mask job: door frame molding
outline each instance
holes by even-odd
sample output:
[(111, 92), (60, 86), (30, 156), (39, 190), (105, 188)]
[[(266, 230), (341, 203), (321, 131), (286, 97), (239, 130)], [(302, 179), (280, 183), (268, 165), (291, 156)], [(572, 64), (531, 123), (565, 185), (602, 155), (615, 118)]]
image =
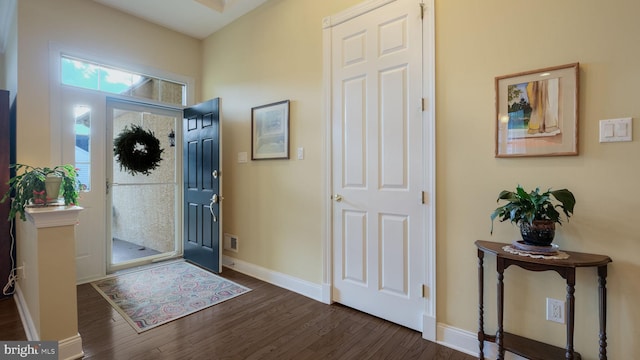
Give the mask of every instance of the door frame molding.
[[(155, 68), (151, 66), (122, 61), (110, 54), (97, 52), (95, 49), (89, 50), (65, 43), (49, 41), (49, 75), (48, 79), (49, 99), (50, 164), (62, 164), (64, 143), (62, 139), (63, 129), (63, 121), (61, 113), (61, 89), (70, 85), (63, 85), (61, 81), (61, 56), (64, 54), (114, 67), (186, 84), (186, 106), (174, 106), (157, 102), (147, 99), (140, 99), (88, 89), (78, 89), (88, 93), (96, 93), (104, 99), (106, 109), (107, 97), (125, 102), (142, 103), (149, 106), (154, 106), (182, 111), (187, 107), (192, 106), (196, 97), (195, 85), (196, 83), (194, 78)], [(104, 233), (104, 256), (101, 275), (91, 279), (84, 279), (82, 283), (106, 277), (108, 268), (106, 254), (107, 239)], [(182, 217), (178, 216), (176, 226), (180, 234), (179, 242), (182, 243), (182, 234), (183, 230)], [(182, 161), (182, 152), (181, 147), (177, 150), (177, 161)], [(179, 210), (181, 215), (182, 209), (182, 195), (180, 195)], [(182, 188), (182, 176), (180, 172), (178, 186)], [(182, 255), (181, 250), (177, 257)]]
[(60, 59), (63, 54), (126, 70), (186, 84), (186, 106), (173, 106), (168, 104), (158, 103), (148, 99), (140, 99), (88, 89), (83, 89), (89, 92), (97, 92), (106, 97), (116, 98), (125, 101), (135, 101), (147, 104), (151, 106), (157, 105), (161, 107), (183, 109), (193, 104), (195, 97), (195, 80), (191, 77), (177, 74), (147, 66), (116, 60), (111, 54), (100, 54), (73, 46), (53, 41), (49, 41), (49, 95), (50, 149), (50, 160), (53, 165), (62, 162), (62, 146), (61, 133), (63, 124), (60, 114), (60, 101), (59, 88), (65, 86), (61, 82), (61, 63)]
[[(435, 11), (434, 0), (416, 0), (416, 5), (424, 4), (422, 39), (423, 77), (422, 82), (423, 99), (425, 106), (422, 116), (424, 125), (423, 140), (426, 144), (424, 148), (425, 171), (424, 178), (427, 197), (424, 223), (425, 229), (424, 247), (425, 271), (425, 294), (422, 338), (436, 342), (437, 323), (436, 317), (436, 198), (435, 87)], [(324, 145), (325, 149), (323, 161), (325, 165), (324, 191), (325, 199), (324, 204), (323, 221), (326, 225), (323, 229), (322, 238), (324, 239), (322, 249), (323, 263), (322, 286), (322, 301), (328, 304), (332, 302), (333, 274), (333, 201), (331, 197), (333, 193), (333, 169), (332, 154), (333, 150), (332, 125), (332, 28), (347, 21), (397, 0), (367, 0), (341, 12), (324, 18), (322, 22), (323, 32), (323, 93), (324, 103), (322, 116), (325, 121)]]
[[(183, 183), (182, 170), (183, 166), (182, 151), (182, 137), (183, 109), (175, 107), (150, 104), (129, 98), (106, 96), (105, 135), (108, 140), (112, 140), (112, 136), (114, 118), (112, 113), (115, 108), (141, 112), (149, 110), (155, 110), (157, 114), (168, 116), (176, 115), (175, 138), (175, 167), (176, 171), (175, 178), (174, 217), (174, 250), (158, 254), (146, 260), (134, 259), (121, 262), (113, 265), (113, 246), (106, 240), (105, 256), (106, 260), (106, 273), (110, 274), (117, 271), (171, 259), (182, 257), (183, 251), (182, 235), (183, 231), (183, 195), (182, 191)], [(107, 146), (105, 154), (105, 179), (109, 180), (111, 188), (106, 195), (105, 222), (105, 239), (113, 239), (112, 229), (113, 215), (110, 210), (113, 205), (113, 165), (115, 161), (112, 146)]]

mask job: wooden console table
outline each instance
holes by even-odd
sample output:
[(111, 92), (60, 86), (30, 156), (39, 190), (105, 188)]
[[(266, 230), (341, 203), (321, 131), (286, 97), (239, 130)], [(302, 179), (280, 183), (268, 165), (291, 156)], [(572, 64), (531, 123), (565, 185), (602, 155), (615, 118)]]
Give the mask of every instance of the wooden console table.
[[(573, 343), (575, 302), (574, 294), (575, 280), (575, 269), (579, 267), (597, 267), (598, 276), (599, 312), (599, 360), (607, 360), (606, 349), (607, 345), (606, 330), (606, 287), (607, 265), (612, 261), (608, 256), (575, 252), (563, 251), (570, 255), (568, 259), (559, 260), (539, 259), (508, 253), (502, 249), (509, 244), (478, 240), (476, 241), (478, 261), (479, 301), (479, 329), (478, 333), (479, 349), (479, 359), (484, 360), (484, 341), (496, 342), (498, 346), (498, 359), (503, 360), (506, 351), (534, 360), (566, 359), (570, 360), (581, 359), (580, 353), (575, 352)], [(504, 302), (504, 270), (511, 265), (515, 265), (530, 271), (555, 271), (566, 280), (567, 289), (566, 301), (567, 305), (566, 328), (566, 348), (564, 349), (546, 344), (520, 336), (504, 332), (503, 326)], [(490, 253), (496, 256), (496, 266), (498, 275), (497, 296), (497, 306), (498, 328), (495, 336), (484, 334), (484, 275), (483, 262), (485, 253)]]

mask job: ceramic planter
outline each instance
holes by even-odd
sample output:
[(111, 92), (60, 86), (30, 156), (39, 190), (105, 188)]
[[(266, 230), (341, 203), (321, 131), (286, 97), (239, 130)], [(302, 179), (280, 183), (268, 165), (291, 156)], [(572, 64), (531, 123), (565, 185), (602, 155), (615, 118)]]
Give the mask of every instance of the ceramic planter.
[(520, 231), (525, 244), (537, 246), (550, 246), (553, 241), (555, 234), (555, 222), (548, 220), (534, 220), (532, 224), (525, 222), (520, 222)]

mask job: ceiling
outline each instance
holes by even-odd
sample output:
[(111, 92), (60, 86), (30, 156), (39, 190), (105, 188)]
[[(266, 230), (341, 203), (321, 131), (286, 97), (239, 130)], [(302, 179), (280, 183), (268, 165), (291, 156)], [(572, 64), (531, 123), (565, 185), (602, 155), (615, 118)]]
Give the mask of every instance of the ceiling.
[[(268, 0), (126, 0), (93, 0), (99, 3), (116, 9), (198, 39), (203, 39), (245, 14), (256, 8)], [(11, 22), (11, 18), (16, 5), (16, 0), (0, 0), (0, 54), (4, 53)]]
[(147, 0), (94, 0), (94, 1), (157, 24), (198, 39), (204, 39), (216, 31), (259, 6), (268, 0)]
[[(203, 39), (245, 14), (256, 8), (268, 0), (126, 0), (93, 0), (106, 6), (111, 7), (195, 38)], [(16, 5), (16, 0), (0, 0), (0, 54), (4, 53), (8, 34), (11, 24), (10, 20)]]

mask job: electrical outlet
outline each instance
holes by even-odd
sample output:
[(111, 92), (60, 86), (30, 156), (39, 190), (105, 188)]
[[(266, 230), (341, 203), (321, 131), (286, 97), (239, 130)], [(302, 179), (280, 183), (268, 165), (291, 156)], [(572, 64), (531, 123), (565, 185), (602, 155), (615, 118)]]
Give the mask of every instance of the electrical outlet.
[(25, 280), (26, 278), (26, 266), (24, 262), (23, 261), (22, 266), (20, 266), (15, 268), (15, 274), (17, 278), (17, 279), (21, 279)]
[(546, 298), (546, 320), (552, 321), (563, 324), (565, 323), (565, 301), (550, 298)]

